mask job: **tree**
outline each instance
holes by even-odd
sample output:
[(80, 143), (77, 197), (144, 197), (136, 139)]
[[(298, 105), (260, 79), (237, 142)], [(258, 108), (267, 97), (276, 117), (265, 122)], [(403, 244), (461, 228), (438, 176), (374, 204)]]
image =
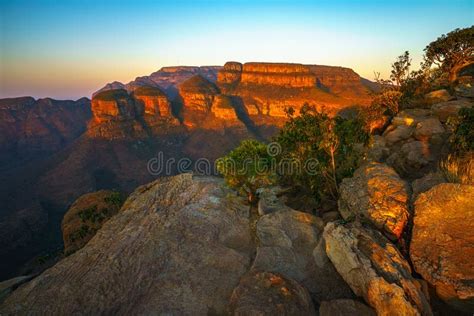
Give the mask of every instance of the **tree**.
[(450, 82), (454, 82), (457, 78), (457, 74), (460, 69), (467, 65), (474, 62), (474, 26), (462, 29), (456, 29), (448, 33), (441, 36), (436, 40), (432, 42), (424, 49), (425, 53), (425, 67), (430, 68), (435, 65), (449, 74), (449, 78)]
[(294, 168), (289, 172), (284, 172), (278, 167), (280, 182), (308, 191), (313, 194), (316, 199), (320, 201), (327, 199), (337, 200), (338, 194), (338, 185), (343, 178), (351, 176), (358, 164), (362, 153), (356, 149), (356, 143), (367, 143), (369, 136), (364, 130), (363, 122), (357, 118), (351, 119), (346, 119), (339, 117), (332, 118), (305, 105), (301, 111), (301, 115), (297, 117), (291, 116), (274, 140), (281, 146), (281, 153), (278, 157), (279, 165), (289, 160), (298, 162), (302, 168)]
[(399, 87), (408, 79), (410, 72), (411, 59), (408, 51), (405, 51), (403, 55), (398, 56), (396, 60), (392, 65), (392, 68), (390, 78), (395, 84), (395, 85)]
[(241, 144), (227, 155), (221, 158), (216, 161), (218, 172), (223, 175), (226, 182), (230, 187), (237, 189), (242, 193), (246, 194), (250, 203), (256, 202), (256, 195), (257, 189), (273, 184), (275, 181), (275, 173), (272, 167), (272, 161), (273, 157), (269, 154), (266, 145), (255, 140), (243, 140)]

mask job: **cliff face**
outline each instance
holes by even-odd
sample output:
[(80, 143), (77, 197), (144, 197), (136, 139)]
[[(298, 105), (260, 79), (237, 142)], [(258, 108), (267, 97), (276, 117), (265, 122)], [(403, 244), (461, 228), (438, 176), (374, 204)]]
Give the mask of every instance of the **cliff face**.
[(242, 99), (248, 113), (255, 116), (263, 115), (278, 118), (286, 118), (285, 110), (289, 107), (299, 110), (305, 103), (332, 113), (335, 113), (344, 108), (354, 104), (365, 105), (371, 101), (368, 91), (361, 78), (352, 70), (348, 68), (327, 66), (279, 63), (250, 63), (242, 64), (235, 62), (229, 62), (219, 71), (217, 83), (223, 93), (236, 96)]

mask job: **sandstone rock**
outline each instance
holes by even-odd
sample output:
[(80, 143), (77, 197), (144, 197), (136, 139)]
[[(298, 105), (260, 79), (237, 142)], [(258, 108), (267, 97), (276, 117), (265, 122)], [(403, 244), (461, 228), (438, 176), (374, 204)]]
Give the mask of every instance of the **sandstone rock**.
[(118, 89), (116, 90), (109, 90), (98, 93), (92, 100), (92, 104), (91, 108), (95, 122), (100, 123), (111, 120), (116, 119), (124, 120), (129, 119), (133, 119), (135, 116), (135, 108), (133, 100), (129, 95), (127, 91), (123, 89)]
[(245, 84), (273, 85), (284, 86), (295, 88), (308, 87), (316, 87), (316, 78), (307, 66), (300, 64), (270, 63), (245, 63), (243, 66), (243, 70), (241, 76), (241, 82)]
[(311, 298), (306, 289), (293, 280), (268, 272), (257, 272), (245, 276), (241, 280), (238, 286), (233, 292), (230, 302), (230, 311), (231, 315), (315, 315), (316, 313)]
[(392, 154), (388, 157), (386, 162), (391, 166), (399, 173), (405, 176), (408, 175), (415, 178), (423, 176), (426, 172), (425, 168), (429, 168), (430, 164), (436, 160), (436, 158), (429, 143), (421, 141), (416, 141), (412, 140), (404, 144), (396, 151), (392, 151)]
[(116, 214), (125, 200), (119, 192), (104, 190), (95, 192), (86, 194), (75, 201), (64, 216), (61, 227), (63, 235), (64, 247), (64, 252), (69, 255), (81, 248), (90, 240), (109, 218)]
[[(440, 137), (446, 132), (440, 121), (436, 118), (428, 118), (417, 123), (416, 128), (414, 134), (415, 139), (422, 141), (436, 143), (440, 143)], [(437, 140), (435, 139), (437, 136)]]
[(438, 296), (449, 304), (463, 311), (470, 312), (474, 311), (474, 225), (472, 219), (474, 215), (474, 186), (445, 183), (440, 184), (421, 194), (415, 202), (414, 223), (410, 250), (410, 254), (415, 270), (436, 289)]
[(375, 311), (371, 308), (360, 302), (355, 300), (345, 299), (337, 299), (339, 300), (326, 301), (322, 302), (319, 309), (319, 316), (349, 316), (347, 315), (356, 316), (374, 316), (376, 315)]
[(33, 280), (17, 289), (0, 308), (0, 314), (24, 313), (43, 314), (73, 314), (78, 311), (85, 314), (101, 314), (113, 311), (117, 314), (190, 314), (225, 313), (232, 292), (248, 269), (254, 249), (249, 227), (249, 209), (244, 200), (225, 188), (220, 179), (183, 174), (175, 177), (163, 178), (137, 189), (128, 199), (119, 213), (108, 221), (89, 242), (86, 246), (60, 262)]
[(404, 125), (398, 125), (400, 126), (395, 126), (392, 128), (389, 127), (383, 134), (385, 141), (389, 147), (399, 142), (404, 141), (410, 138), (414, 132), (414, 128), (410, 126)]
[(281, 190), (279, 187), (273, 187), (271, 188), (264, 188), (259, 191), (258, 196), (259, 197), (258, 204), (258, 213), (262, 216), (273, 212), (287, 210), (292, 210), (282, 202), (277, 196), (278, 191)]
[(138, 87), (133, 91), (133, 95), (137, 101), (138, 112), (142, 115), (155, 117), (168, 117), (172, 116), (171, 112), (171, 105), (165, 93), (158, 88), (146, 86), (141, 86), (143, 87)]
[(424, 98), (426, 103), (431, 104), (429, 105), (441, 102), (445, 102), (454, 99), (446, 89), (441, 89), (439, 90), (433, 91), (429, 93), (425, 94)]
[(211, 111), (215, 116), (215, 117), (228, 121), (238, 121), (238, 119), (236, 111), (234, 107), (233, 108), (232, 100), (229, 96), (223, 95), (217, 95), (214, 99), (211, 107)]
[(349, 285), (356, 295), (361, 297), (375, 310), (378, 315), (432, 315), (431, 308), (418, 283), (411, 275), (411, 270), (409, 265), (394, 245), (378, 232), (362, 227), (357, 223), (343, 224), (329, 223), (324, 230), (324, 236), (327, 254), (339, 273)]
[(201, 76), (197, 75), (192, 77), (184, 82), (179, 86), (179, 93), (182, 99), (183, 104), (187, 110), (192, 110), (205, 112), (209, 112), (213, 101), (215, 96), (219, 93), (217, 87), (212, 83)]
[(474, 103), (468, 101), (460, 100), (453, 101), (445, 102), (434, 104), (431, 108), (431, 110), (434, 115), (438, 117), (441, 122), (446, 122), (450, 117), (455, 118), (458, 116), (458, 113), (461, 108), (472, 107)]
[(446, 180), (443, 175), (439, 172), (430, 172), (421, 178), (414, 180), (411, 185), (412, 185), (412, 189), (413, 193), (412, 196), (412, 200), (415, 200), (418, 195), (422, 193), (427, 191), (438, 184), (446, 182)]
[(217, 83), (220, 85), (234, 84), (238, 84), (240, 82), (241, 78), (242, 68), (242, 64), (237, 62), (226, 62), (223, 68), (219, 72), (217, 78)]
[(339, 211), (344, 219), (348, 220), (356, 216), (364, 217), (372, 223), (391, 239), (399, 239), (409, 218), (408, 205), (409, 195), (406, 184), (393, 169), (384, 164), (374, 162), (361, 167), (357, 169), (352, 178), (347, 178), (343, 180), (340, 186)]
[(392, 124), (396, 126), (404, 125), (409, 126), (416, 126), (417, 123), (424, 119), (428, 118), (430, 115), (430, 110), (426, 109), (414, 108), (416, 109), (407, 109), (400, 112), (392, 119)]
[(259, 245), (252, 269), (254, 271), (266, 271), (280, 274), (285, 277), (293, 279), (307, 288), (314, 299), (318, 301), (340, 298), (352, 298), (352, 293), (335, 270), (327, 258), (324, 251), (312, 253), (318, 244), (324, 224), (321, 219), (306, 213), (295, 211), (278, 211), (261, 217), (257, 224), (257, 233)]

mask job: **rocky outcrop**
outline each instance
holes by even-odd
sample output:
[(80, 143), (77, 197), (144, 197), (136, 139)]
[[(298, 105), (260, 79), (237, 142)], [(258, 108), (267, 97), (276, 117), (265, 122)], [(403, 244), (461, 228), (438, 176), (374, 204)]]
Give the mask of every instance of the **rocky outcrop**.
[(125, 89), (117, 89), (115, 90), (109, 90), (98, 93), (92, 100), (92, 104), (91, 108), (93, 115), (93, 120), (98, 124), (112, 120), (123, 120), (134, 119), (136, 111), (133, 100)]
[(63, 234), (64, 250), (64, 254), (71, 254), (84, 246), (90, 240), (109, 218), (116, 214), (123, 203), (123, 196), (118, 192), (106, 190), (102, 190), (96, 192), (85, 194), (75, 201), (66, 213), (62, 221), (61, 229)]
[(419, 196), (415, 203), (414, 212), (414, 223), (410, 248), (410, 256), (416, 271), (435, 288), (438, 296), (452, 306), (466, 312), (472, 312), (474, 308), (474, 264), (472, 258), (474, 258), (474, 228), (472, 220), (474, 216), (474, 186), (446, 183), (437, 185)]
[(145, 86), (136, 88), (133, 92), (133, 95), (137, 103), (138, 114), (148, 116), (152, 118), (161, 117), (171, 117), (172, 115), (171, 103), (169, 101), (165, 93), (161, 89), (154, 87)]
[(311, 298), (306, 289), (293, 280), (285, 278), (277, 274), (266, 272), (257, 272), (245, 276), (240, 281), (239, 285), (233, 292), (230, 302), (230, 311), (231, 315), (315, 315), (316, 313)]
[(338, 299), (340, 300), (325, 301), (321, 303), (319, 310), (319, 316), (345, 316), (349, 315), (354, 316), (375, 316), (376, 314), (373, 309), (360, 302), (355, 300), (343, 299)]
[(137, 189), (126, 201), (120, 213), (110, 219), (84, 247), (18, 289), (8, 297), (0, 309), (0, 314), (23, 313), (52, 314), (72, 314), (78, 311), (89, 314), (113, 313), (152, 314), (221, 314), (226, 311), (232, 292), (248, 269), (254, 248), (249, 227), (249, 209), (244, 200), (225, 188), (220, 179), (192, 177), (189, 173), (178, 176), (161, 179)]
[(327, 255), (341, 276), (348, 284), (356, 295), (363, 298), (379, 315), (432, 315), (431, 309), (427, 299), (420, 288), (419, 282), (412, 277), (410, 266), (394, 245), (378, 232), (367, 229), (356, 223), (345, 224), (330, 223), (323, 229)]
[(454, 98), (450, 94), (446, 89), (442, 89), (434, 91), (428, 93), (424, 96), (424, 100), (426, 104), (430, 105), (442, 102), (446, 102), (451, 100)]
[(311, 295), (317, 302), (340, 298), (351, 298), (352, 294), (349, 288), (343, 281), (329, 261), (324, 252), (314, 251), (320, 240), (324, 224), (321, 219), (309, 214), (292, 210), (282, 210), (262, 216), (257, 223), (257, 233), (259, 245), (252, 269), (254, 271), (267, 271), (276, 273), (299, 282), (308, 289)]
[(454, 118), (454, 119), (458, 117), (458, 113), (460, 109), (465, 108), (472, 107), (474, 104), (473, 102), (462, 100), (456, 100), (434, 104), (431, 108), (432, 114), (438, 117), (440, 121), (444, 123), (448, 121), (449, 118)]
[(406, 183), (403, 181), (393, 169), (386, 165), (374, 162), (361, 167), (357, 169), (352, 178), (347, 178), (343, 180), (340, 186), (339, 211), (344, 219), (348, 220), (357, 217), (361, 217), (367, 219), (392, 240), (399, 239), (409, 218), (408, 205), (409, 195)]
[(235, 122), (239, 120), (236, 110), (232, 102), (232, 98), (228, 96), (224, 95), (216, 95), (211, 106), (211, 112), (216, 118), (224, 120), (228, 122)]
[(190, 110), (192, 111), (209, 112), (211, 108), (214, 98), (219, 92), (216, 86), (212, 83), (201, 76), (197, 75), (192, 77), (184, 82), (179, 86), (179, 94), (182, 100), (185, 111)]

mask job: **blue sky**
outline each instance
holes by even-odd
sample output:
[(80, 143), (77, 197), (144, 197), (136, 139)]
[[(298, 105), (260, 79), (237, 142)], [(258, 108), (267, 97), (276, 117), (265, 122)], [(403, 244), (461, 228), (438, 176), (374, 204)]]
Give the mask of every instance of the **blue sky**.
[(372, 79), (374, 70), (387, 77), (392, 60), (408, 49), (413, 56), (415, 67), (420, 63), (424, 46), (440, 35), (458, 27), (467, 27), (474, 24), (474, 1), (203, 1), (93, 1), (89, 0), (51, 1), (0, 1), (0, 97), (31, 95), (36, 97), (77, 98), (90, 95), (106, 83), (115, 80), (127, 82), (141, 75), (147, 75), (163, 66), (176, 65), (221, 65), (229, 60), (242, 61), (273, 61), (336, 65), (351, 67), (362, 76)]

